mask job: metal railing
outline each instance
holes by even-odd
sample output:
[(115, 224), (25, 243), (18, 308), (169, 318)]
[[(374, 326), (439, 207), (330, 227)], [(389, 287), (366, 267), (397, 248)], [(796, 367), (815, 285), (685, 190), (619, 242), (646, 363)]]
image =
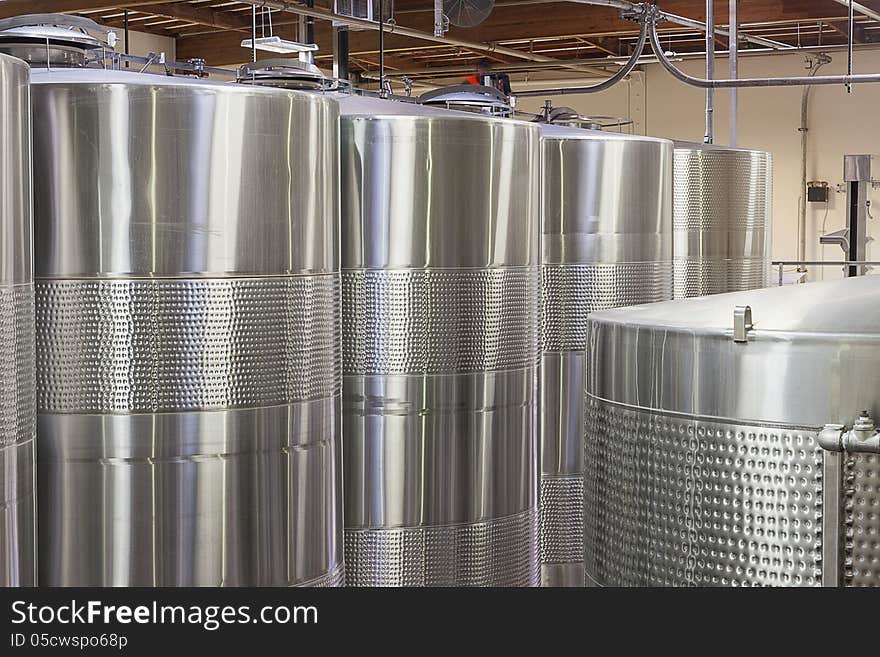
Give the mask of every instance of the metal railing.
[[(846, 267), (853, 266), (880, 266), (880, 261), (856, 260), (822, 260), (818, 261), (802, 260), (773, 260), (770, 265), (778, 268), (778, 285), (783, 285), (784, 266), (837, 266)], [(797, 273), (807, 273), (805, 271)]]

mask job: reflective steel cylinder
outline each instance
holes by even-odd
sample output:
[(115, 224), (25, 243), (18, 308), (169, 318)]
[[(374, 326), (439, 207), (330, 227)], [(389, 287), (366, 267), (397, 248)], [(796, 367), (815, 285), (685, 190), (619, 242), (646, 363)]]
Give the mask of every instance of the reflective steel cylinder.
[(29, 91), (29, 68), (23, 61), (0, 54), (0, 365), (4, 377), (0, 395), (0, 586), (32, 586), (36, 584), (36, 555), (35, 434), (33, 278), (32, 249), (32, 208)]
[(674, 152), (674, 166), (675, 299), (765, 287), (769, 284), (771, 253), (772, 179), (772, 156), (766, 152), (676, 141)]
[(341, 101), (341, 134), (344, 409), (345, 547), (348, 585), (388, 586), (392, 585), (523, 586), (539, 583), (537, 485), (539, 322), (540, 307), (538, 158), (540, 129), (527, 123), (365, 99)]
[(208, 586), (333, 585), (342, 582), (340, 413), (341, 409), (341, 344), (339, 326), (337, 105), (321, 95), (102, 70), (33, 71), (39, 498), (39, 571), (46, 585)]
[(583, 586), (583, 450), (585, 355), (588, 315), (596, 310), (672, 299), (673, 276), (671, 199), (672, 147), (671, 141), (551, 125), (543, 126), (543, 248), (543, 350), (541, 392), (541, 430), (542, 450), (540, 483), (542, 580), (546, 586)]
[(829, 423), (851, 426), (863, 411), (880, 418), (880, 277), (867, 276), (837, 281), (746, 291), (596, 313), (590, 316), (585, 451), (585, 569), (591, 582), (612, 586), (878, 586), (880, 580), (880, 454), (826, 451), (819, 444), (819, 432)]

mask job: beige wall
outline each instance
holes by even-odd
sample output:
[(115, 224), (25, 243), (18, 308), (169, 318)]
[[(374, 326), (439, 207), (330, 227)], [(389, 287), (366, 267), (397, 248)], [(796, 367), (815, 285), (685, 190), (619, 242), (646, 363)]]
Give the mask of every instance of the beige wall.
[[(738, 145), (770, 151), (774, 158), (773, 257), (779, 259), (795, 259), (797, 255), (797, 229), (800, 182), (800, 126), (801, 86), (739, 90)], [(874, 128), (880, 101), (880, 84), (853, 85), (852, 95), (842, 85), (812, 87), (810, 103), (808, 166), (808, 180), (825, 180), (833, 187), (827, 213), (826, 232), (845, 227), (845, 194), (833, 192), (842, 183), (844, 154), (863, 153), (880, 154), (880, 132)], [(644, 73), (601, 94), (555, 97), (554, 104), (573, 106), (583, 113), (631, 116), (636, 120), (633, 132), (701, 142), (704, 130), (704, 91), (678, 82), (658, 65), (648, 65)], [(739, 77), (791, 76), (806, 74), (803, 54), (743, 57), (739, 61)], [(825, 204), (808, 204), (807, 223), (807, 259), (841, 259), (844, 253), (838, 246), (820, 246), (818, 240), (825, 214)], [(716, 91), (716, 143), (727, 144), (729, 140), (729, 91)], [(880, 51), (862, 51), (855, 54), (854, 68), (857, 73), (880, 72)], [(846, 53), (833, 52), (833, 63), (822, 68), (820, 74), (845, 74)], [(878, 204), (867, 230), (880, 240), (880, 192), (875, 192), (872, 199)], [(839, 269), (828, 267), (811, 270), (811, 278), (835, 278), (841, 275)], [(676, 64), (693, 75), (703, 74), (704, 62), (691, 60)], [(522, 98), (517, 108), (535, 112), (544, 102), (540, 98)], [(719, 58), (716, 75), (726, 77), (728, 66), (727, 58)], [(869, 243), (867, 256), (880, 258), (880, 246), (872, 251)], [(880, 178), (879, 158), (874, 164), (874, 177)]]
[[(175, 59), (176, 53), (176, 43), (175, 39), (167, 37), (134, 31), (130, 31), (130, 54), (137, 56), (147, 56), (150, 52), (159, 53), (165, 53), (166, 60), (171, 61)], [(117, 50), (120, 52), (125, 52), (124, 36), (124, 31), (120, 28), (117, 32), (118, 41)]]

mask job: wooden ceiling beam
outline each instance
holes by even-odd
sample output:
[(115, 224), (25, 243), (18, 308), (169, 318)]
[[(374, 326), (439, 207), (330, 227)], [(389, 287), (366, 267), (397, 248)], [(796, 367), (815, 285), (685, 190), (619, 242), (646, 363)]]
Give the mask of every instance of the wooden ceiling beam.
[[(608, 8), (561, 2), (555, 4), (499, 5), (483, 24), (469, 29), (452, 27), (448, 35), (475, 41), (499, 42), (519, 37), (542, 38), (575, 34), (612, 33), (632, 33), (636, 28), (632, 22), (620, 19), (617, 11)], [(739, 17), (740, 23), (757, 23), (799, 19), (840, 18), (839, 6), (832, 0), (767, 0), (753, 3), (741, 3)], [(192, 57), (199, 56), (207, 58), (210, 65), (222, 65), (241, 62), (243, 54), (239, 46), (240, 38), (233, 34), (220, 32), (213, 34), (183, 35), (178, 40), (178, 51)], [(663, 10), (700, 20), (705, 16), (705, 6), (702, 0), (663, 0)], [(376, 49), (377, 34), (372, 31), (351, 31), (350, 46), (352, 53)], [(399, 21), (409, 27), (427, 32), (432, 31), (433, 17), (428, 11), (400, 15)], [(391, 34), (386, 35), (386, 47), (420, 49), (429, 44), (425, 41)], [(332, 52), (332, 38), (328, 22), (316, 21), (316, 40), (324, 53)], [(727, 19), (727, 3), (718, 2), (717, 21), (723, 25)], [(398, 8), (427, 6), (425, 0), (418, 3), (397, 1)], [(80, 2), (97, 2), (101, 0), (76, 0)]]
[(577, 39), (585, 44), (601, 51), (611, 56), (617, 57), (621, 55), (620, 48), (621, 50), (620, 39), (612, 37), (597, 37), (591, 38), (577, 37)]
[[(176, 34), (173, 27), (162, 25), (157, 25), (153, 26), (147, 25), (142, 22), (138, 22), (130, 26), (130, 30), (170, 38), (174, 38)], [(114, 18), (112, 19), (101, 19), (99, 22), (103, 25), (119, 30), (117, 35), (120, 41), (124, 38), (121, 31), (124, 29), (124, 19)]]
[[(853, 28), (853, 39), (855, 43), (866, 43), (870, 41), (870, 37), (861, 25), (854, 23)], [(846, 22), (831, 21), (827, 23), (832, 29), (846, 39), (848, 39), (848, 23)]]
[(160, 5), (167, 4), (169, 0), (142, 0), (138, 1), (130, 0), (8, 0), (0, 3), (0, 18), (5, 18), (27, 14), (60, 13), (75, 13), (102, 9), (146, 7), (153, 5)]
[(165, 4), (153, 5), (144, 9), (149, 13), (170, 18), (174, 18), (209, 27), (240, 32), (250, 32), (251, 21), (242, 19), (228, 12), (198, 7), (185, 3)]

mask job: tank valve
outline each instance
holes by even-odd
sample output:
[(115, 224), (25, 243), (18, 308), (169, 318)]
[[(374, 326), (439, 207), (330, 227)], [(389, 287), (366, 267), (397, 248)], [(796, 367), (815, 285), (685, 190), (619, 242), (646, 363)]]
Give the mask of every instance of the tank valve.
[(851, 430), (846, 431), (844, 426), (839, 424), (826, 424), (818, 436), (818, 445), (828, 451), (859, 453), (880, 453), (880, 434), (877, 430), (874, 421), (866, 409), (860, 413)]

